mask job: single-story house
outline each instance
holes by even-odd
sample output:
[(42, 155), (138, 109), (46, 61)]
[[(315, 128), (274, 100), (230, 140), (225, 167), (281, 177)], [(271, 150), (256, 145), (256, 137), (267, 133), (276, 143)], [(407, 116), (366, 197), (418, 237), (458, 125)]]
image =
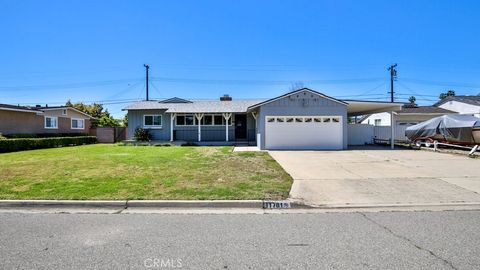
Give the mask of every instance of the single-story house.
[(268, 100), (233, 100), (230, 96), (226, 95), (217, 100), (201, 100), (197, 101), (178, 98), (174, 98), (158, 101), (143, 101), (132, 104), (124, 109), (128, 111), (128, 134), (132, 138), (136, 128), (142, 128), (149, 129), (153, 140), (166, 141), (183, 141), (196, 142), (200, 144), (231, 144), (248, 142), (256, 145), (261, 149), (348, 149), (348, 117), (373, 113), (397, 110), (401, 109), (402, 103), (378, 102), (355, 100), (340, 100), (307, 88), (302, 88)]
[(434, 104), (435, 106), (462, 114), (468, 114), (472, 115), (476, 117), (480, 117), (480, 95), (474, 96), (468, 96), (462, 95), (464, 96), (449, 96), (445, 98)]
[(4, 135), (17, 134), (33, 134), (56, 133), (88, 133), (90, 128), (92, 117), (89, 115), (72, 107), (60, 106), (52, 107), (36, 105), (38, 106), (20, 106), (5, 104), (0, 104), (0, 133)]
[[(394, 111), (395, 116), (394, 118), (397, 126), (408, 126), (417, 124), (435, 117), (447, 114), (455, 114), (457, 112), (434, 106), (420, 106), (408, 104), (405, 104), (401, 110)], [(381, 112), (383, 113), (368, 114), (359, 119), (359, 123), (364, 124), (368, 124), (376, 126), (391, 126), (391, 112)]]

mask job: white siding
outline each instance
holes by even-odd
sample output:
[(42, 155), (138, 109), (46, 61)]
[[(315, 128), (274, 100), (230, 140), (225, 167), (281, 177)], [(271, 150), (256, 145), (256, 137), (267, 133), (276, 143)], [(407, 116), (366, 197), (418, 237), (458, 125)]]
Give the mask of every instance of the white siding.
[(460, 114), (472, 114), (477, 117), (480, 117), (480, 106), (477, 106), (460, 102), (456, 101), (450, 101), (438, 106), (441, 108), (457, 112)]
[(364, 124), (375, 125), (375, 120), (380, 120), (380, 126), (390, 126), (390, 113), (386, 112), (382, 112), (384, 113), (380, 113), (372, 114), (367, 118), (362, 121), (361, 124)]

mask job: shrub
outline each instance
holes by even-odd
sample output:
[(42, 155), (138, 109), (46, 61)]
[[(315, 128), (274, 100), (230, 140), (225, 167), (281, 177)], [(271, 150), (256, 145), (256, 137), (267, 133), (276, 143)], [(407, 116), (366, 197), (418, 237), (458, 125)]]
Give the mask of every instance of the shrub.
[(134, 134), (134, 138), (138, 141), (150, 141), (151, 137), (151, 136), (148, 129), (138, 128), (136, 128)]
[(2, 135), (2, 133), (0, 133), (0, 140), (4, 139), (8, 139)]
[(96, 137), (92, 136), (85, 136), (81, 137), (77, 136), (78, 137), (65, 137), (43, 138), (30, 138), (12, 139), (0, 140), (0, 153), (28, 150), (59, 147), (75, 145), (92, 144), (97, 142)]
[(199, 145), (193, 142), (187, 142), (180, 145), (183, 146), (197, 146)]
[(161, 147), (169, 147), (173, 145), (170, 143), (157, 143), (152, 146)]

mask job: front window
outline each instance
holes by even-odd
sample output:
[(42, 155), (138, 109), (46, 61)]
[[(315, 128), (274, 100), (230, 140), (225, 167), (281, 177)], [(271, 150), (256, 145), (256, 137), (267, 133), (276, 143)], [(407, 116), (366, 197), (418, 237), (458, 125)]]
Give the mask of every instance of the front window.
[(185, 118), (185, 125), (191, 126), (189, 125), (195, 125), (195, 117), (192, 115), (186, 115)]
[(72, 119), (71, 122), (71, 128), (74, 129), (84, 129), (84, 120), (82, 119)]
[(44, 126), (46, 129), (57, 129), (58, 127), (58, 118), (56, 117), (45, 117), (45, 121)]
[(214, 115), (214, 125), (224, 125), (224, 117), (221, 115)]
[(205, 115), (202, 120), (203, 121), (202, 125), (213, 125), (213, 116), (211, 115)]
[(179, 126), (191, 126), (195, 125), (196, 122), (195, 117), (194, 115), (177, 115), (176, 118), (176, 125)]
[(160, 115), (144, 115), (144, 127), (161, 127), (162, 125), (162, 116)]
[[(177, 115), (175, 118), (175, 122), (177, 126), (191, 126), (198, 125), (199, 123), (203, 126), (220, 126), (225, 125), (226, 122), (223, 116), (224, 115), (210, 114), (205, 114), (199, 122), (193, 114), (186, 114), (182, 115)], [(230, 117), (228, 121), (228, 125), (232, 125), (232, 117)]]

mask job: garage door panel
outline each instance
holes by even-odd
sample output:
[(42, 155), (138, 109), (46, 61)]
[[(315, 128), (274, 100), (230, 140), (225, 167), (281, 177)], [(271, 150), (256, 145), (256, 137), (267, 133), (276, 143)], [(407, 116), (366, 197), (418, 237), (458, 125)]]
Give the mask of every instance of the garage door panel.
[(265, 147), (268, 149), (276, 149), (283, 150), (294, 149), (299, 150), (303, 149), (334, 150), (343, 149), (343, 127), (341, 116), (323, 117), (323, 118), (316, 116), (310, 118), (302, 116), (280, 117), (279, 121), (273, 121), (271, 117), (276, 118), (275, 116), (268, 116), (266, 120), (265, 141)]

